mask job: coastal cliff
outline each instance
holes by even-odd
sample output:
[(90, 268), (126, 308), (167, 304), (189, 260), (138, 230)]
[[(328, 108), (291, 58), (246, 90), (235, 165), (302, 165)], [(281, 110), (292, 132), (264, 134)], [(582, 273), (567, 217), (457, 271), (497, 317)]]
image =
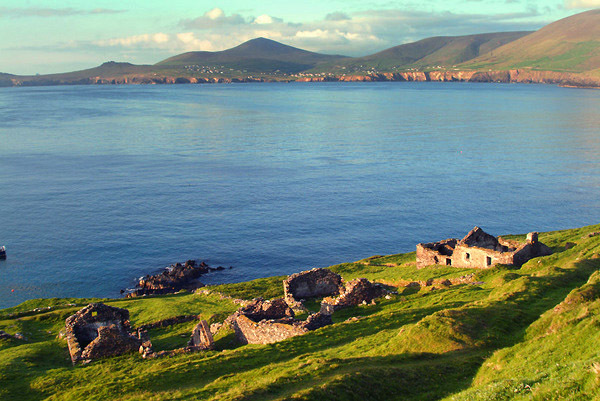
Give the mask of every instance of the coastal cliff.
[(515, 69), (506, 71), (448, 71), (414, 72), (385, 73), (362, 75), (348, 75), (317, 77), (301, 77), (296, 81), (301, 82), (377, 82), (381, 81), (420, 82), (488, 82), (511, 83), (532, 83), (553, 84), (564, 86), (600, 88), (600, 78), (587, 75), (549, 71), (540, 71)]
[(600, 88), (600, 76), (562, 72), (548, 71), (540, 71), (528, 69), (512, 69), (504, 71), (471, 71), (467, 70), (459, 71), (414, 71), (347, 75), (305, 76), (283, 79), (279, 77), (192, 77), (164, 75), (133, 74), (110, 77), (97, 76), (78, 79), (67, 79), (61, 78), (9, 76), (0, 80), (0, 87), (17, 86), (91, 85), (140, 84), (204, 84), (227, 83), (272, 82), (383, 82), (387, 81), (400, 82), (470, 82), (529, 83), (552, 84), (571, 87)]

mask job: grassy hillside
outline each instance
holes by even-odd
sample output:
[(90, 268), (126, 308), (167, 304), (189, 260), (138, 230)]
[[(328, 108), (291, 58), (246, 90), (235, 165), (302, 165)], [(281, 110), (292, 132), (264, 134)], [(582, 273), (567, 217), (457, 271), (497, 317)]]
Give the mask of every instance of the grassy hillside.
[[(330, 400), (413, 400), (592, 399), (600, 393), (600, 243), (600, 225), (542, 234), (539, 239), (555, 249), (552, 256), (531, 260), (521, 268), (502, 266), (483, 271), (435, 267), (415, 269), (414, 253), (377, 257), (331, 267), (346, 279), (362, 276), (397, 288), (398, 294), (369, 305), (339, 311), (334, 314), (334, 325), (271, 345), (238, 345), (230, 333), (219, 334), (216, 351), (145, 361), (135, 354), (97, 361), (85, 366), (71, 367), (65, 343), (58, 335), (65, 318), (92, 300), (66, 299), (34, 300), (13, 308), (0, 310), (0, 329), (12, 334), (22, 332), (27, 340), (0, 340), (0, 399), (38, 400), (43, 399), (116, 399), (131, 400), (154, 399), (271, 400), (281, 399)], [(108, 304), (128, 308), (135, 326), (178, 315), (199, 313), (210, 322), (221, 321), (238, 306), (216, 293), (246, 298), (258, 296), (274, 297), (282, 295), (280, 276), (248, 282), (211, 287), (212, 294), (183, 294), (133, 299), (103, 300)], [(178, 348), (186, 342), (194, 322), (150, 331), (156, 350)], [(432, 286), (404, 287), (407, 282), (459, 277), (475, 272), (470, 284), (443, 286), (437, 280)], [(31, 310), (48, 306), (53, 309)]]
[(339, 71), (355, 72), (372, 70), (388, 72), (413, 68), (449, 67), (470, 60), (531, 33), (532, 32), (502, 32), (500, 33), (492, 33), (462, 36), (432, 37), (415, 42), (396, 46), (378, 53), (362, 57), (339, 61), (322, 66), (319, 70), (333, 69)]
[(548, 25), (536, 32), (510, 43), (465, 64), (462, 66), (478, 69), (495, 69), (530, 68), (540, 70), (576, 72), (585, 72), (600, 68), (600, 8), (572, 16), (558, 21)]
[(279, 71), (289, 73), (297, 72), (309, 69), (319, 64), (345, 58), (340, 56), (320, 54), (300, 49), (271, 40), (263, 38), (257, 38), (230, 49), (216, 52), (198, 51), (185, 53), (163, 60), (155, 65), (160, 67), (213, 66), (243, 71), (266, 73)]

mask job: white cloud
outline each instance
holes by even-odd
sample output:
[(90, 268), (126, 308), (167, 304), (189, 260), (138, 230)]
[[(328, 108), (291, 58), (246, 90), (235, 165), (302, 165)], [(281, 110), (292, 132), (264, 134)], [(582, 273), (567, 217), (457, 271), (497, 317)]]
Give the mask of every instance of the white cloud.
[(224, 26), (232, 26), (245, 24), (246, 20), (239, 14), (234, 14), (227, 16), (223, 10), (219, 8), (215, 8), (208, 11), (201, 16), (193, 19), (185, 19), (180, 21), (179, 25), (180, 25), (188, 29), (212, 29)]
[(141, 45), (161, 45), (167, 43), (169, 40), (169, 35), (164, 33), (156, 33), (152, 34), (148, 34), (136, 35), (123, 38), (117, 38), (105, 40), (101, 40), (93, 42), (95, 44), (101, 47), (113, 47), (118, 46), (125, 47), (129, 47)]
[(205, 13), (205, 16), (209, 18), (210, 19), (215, 20), (226, 17), (225, 16), (225, 14), (223, 10), (219, 8), (215, 8)]
[(265, 24), (282, 23), (283, 21), (282, 19), (270, 16), (266, 14), (264, 14), (255, 18), (253, 22), (255, 24)]
[(565, 7), (569, 9), (582, 9), (595, 8), (600, 7), (600, 0), (567, 0), (565, 3)]

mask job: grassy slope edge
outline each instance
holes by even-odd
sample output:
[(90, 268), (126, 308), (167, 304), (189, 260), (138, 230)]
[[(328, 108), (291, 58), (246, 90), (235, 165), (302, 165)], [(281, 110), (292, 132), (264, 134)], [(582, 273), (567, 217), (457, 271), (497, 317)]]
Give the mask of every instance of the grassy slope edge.
[[(365, 277), (398, 288), (398, 294), (375, 304), (335, 312), (334, 325), (275, 344), (238, 346), (230, 333), (219, 334), (216, 351), (155, 360), (141, 360), (139, 355), (126, 355), (76, 367), (70, 365), (65, 343), (58, 334), (66, 317), (91, 300), (33, 300), (14, 308), (0, 310), (0, 329), (12, 334), (22, 331), (27, 341), (0, 340), (0, 399), (213, 399), (217, 400), (332, 399), (364, 400), (379, 399), (423, 400), (438, 399), (469, 400), (490, 399), (591, 399), (600, 391), (600, 340), (598, 336), (600, 300), (600, 236), (589, 235), (600, 230), (599, 225), (541, 234), (539, 238), (557, 252), (552, 256), (532, 260), (519, 269), (502, 266), (483, 271), (437, 268), (415, 269), (414, 253), (372, 258), (331, 267), (346, 279)], [(274, 297), (281, 295), (281, 276), (247, 282), (211, 287), (211, 294), (182, 294), (126, 300), (103, 300), (112, 305), (129, 308), (134, 326), (178, 315), (199, 313), (210, 322), (221, 321), (238, 306), (219, 294), (225, 294), (235, 298)], [(156, 349), (173, 349), (185, 343), (193, 326), (191, 322), (150, 332)], [(460, 277), (471, 273), (476, 284), (445, 286), (402, 287), (406, 282)], [(566, 249), (567, 242), (576, 243), (574, 247)], [(48, 306), (53, 309), (32, 311)]]

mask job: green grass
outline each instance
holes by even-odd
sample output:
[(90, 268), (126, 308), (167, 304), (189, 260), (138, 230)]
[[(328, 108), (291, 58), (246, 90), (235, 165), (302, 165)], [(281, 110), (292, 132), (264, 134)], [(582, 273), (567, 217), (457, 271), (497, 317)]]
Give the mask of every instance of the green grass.
[[(151, 400), (174, 399), (250, 400), (376, 400), (380, 399), (411, 400), (594, 399), (600, 391), (600, 236), (587, 237), (590, 232), (600, 231), (600, 225), (540, 234), (540, 239), (557, 251), (553, 256), (531, 260), (521, 268), (502, 266), (475, 272), (478, 285), (466, 284), (435, 288), (423, 286), (408, 291), (399, 286), (399, 294), (378, 300), (375, 304), (341, 310), (334, 314), (334, 325), (275, 344), (242, 346), (236, 342), (232, 331), (222, 331), (215, 337), (217, 350), (154, 360), (142, 360), (137, 353), (98, 361), (85, 366), (71, 367), (65, 343), (59, 336), (66, 318), (91, 300), (34, 300), (0, 312), (0, 330), (23, 333), (27, 340), (0, 340), (0, 399), (38, 400), (95, 399)], [(272, 298), (282, 295), (281, 276), (247, 282), (211, 287), (212, 294), (179, 293), (174, 295), (103, 301), (130, 310), (132, 323), (136, 326), (179, 315), (198, 314), (211, 323), (221, 321), (239, 306), (219, 294), (245, 299), (261, 296)], [(473, 272), (443, 267), (416, 270), (413, 253), (399, 255), (381, 256), (331, 267), (347, 280), (357, 277), (364, 277), (395, 286), (404, 282), (461, 276)], [(149, 331), (156, 350), (174, 349), (186, 344), (195, 321)], [(564, 247), (569, 242), (577, 244), (569, 250)], [(52, 305), (50, 310), (30, 311)]]

